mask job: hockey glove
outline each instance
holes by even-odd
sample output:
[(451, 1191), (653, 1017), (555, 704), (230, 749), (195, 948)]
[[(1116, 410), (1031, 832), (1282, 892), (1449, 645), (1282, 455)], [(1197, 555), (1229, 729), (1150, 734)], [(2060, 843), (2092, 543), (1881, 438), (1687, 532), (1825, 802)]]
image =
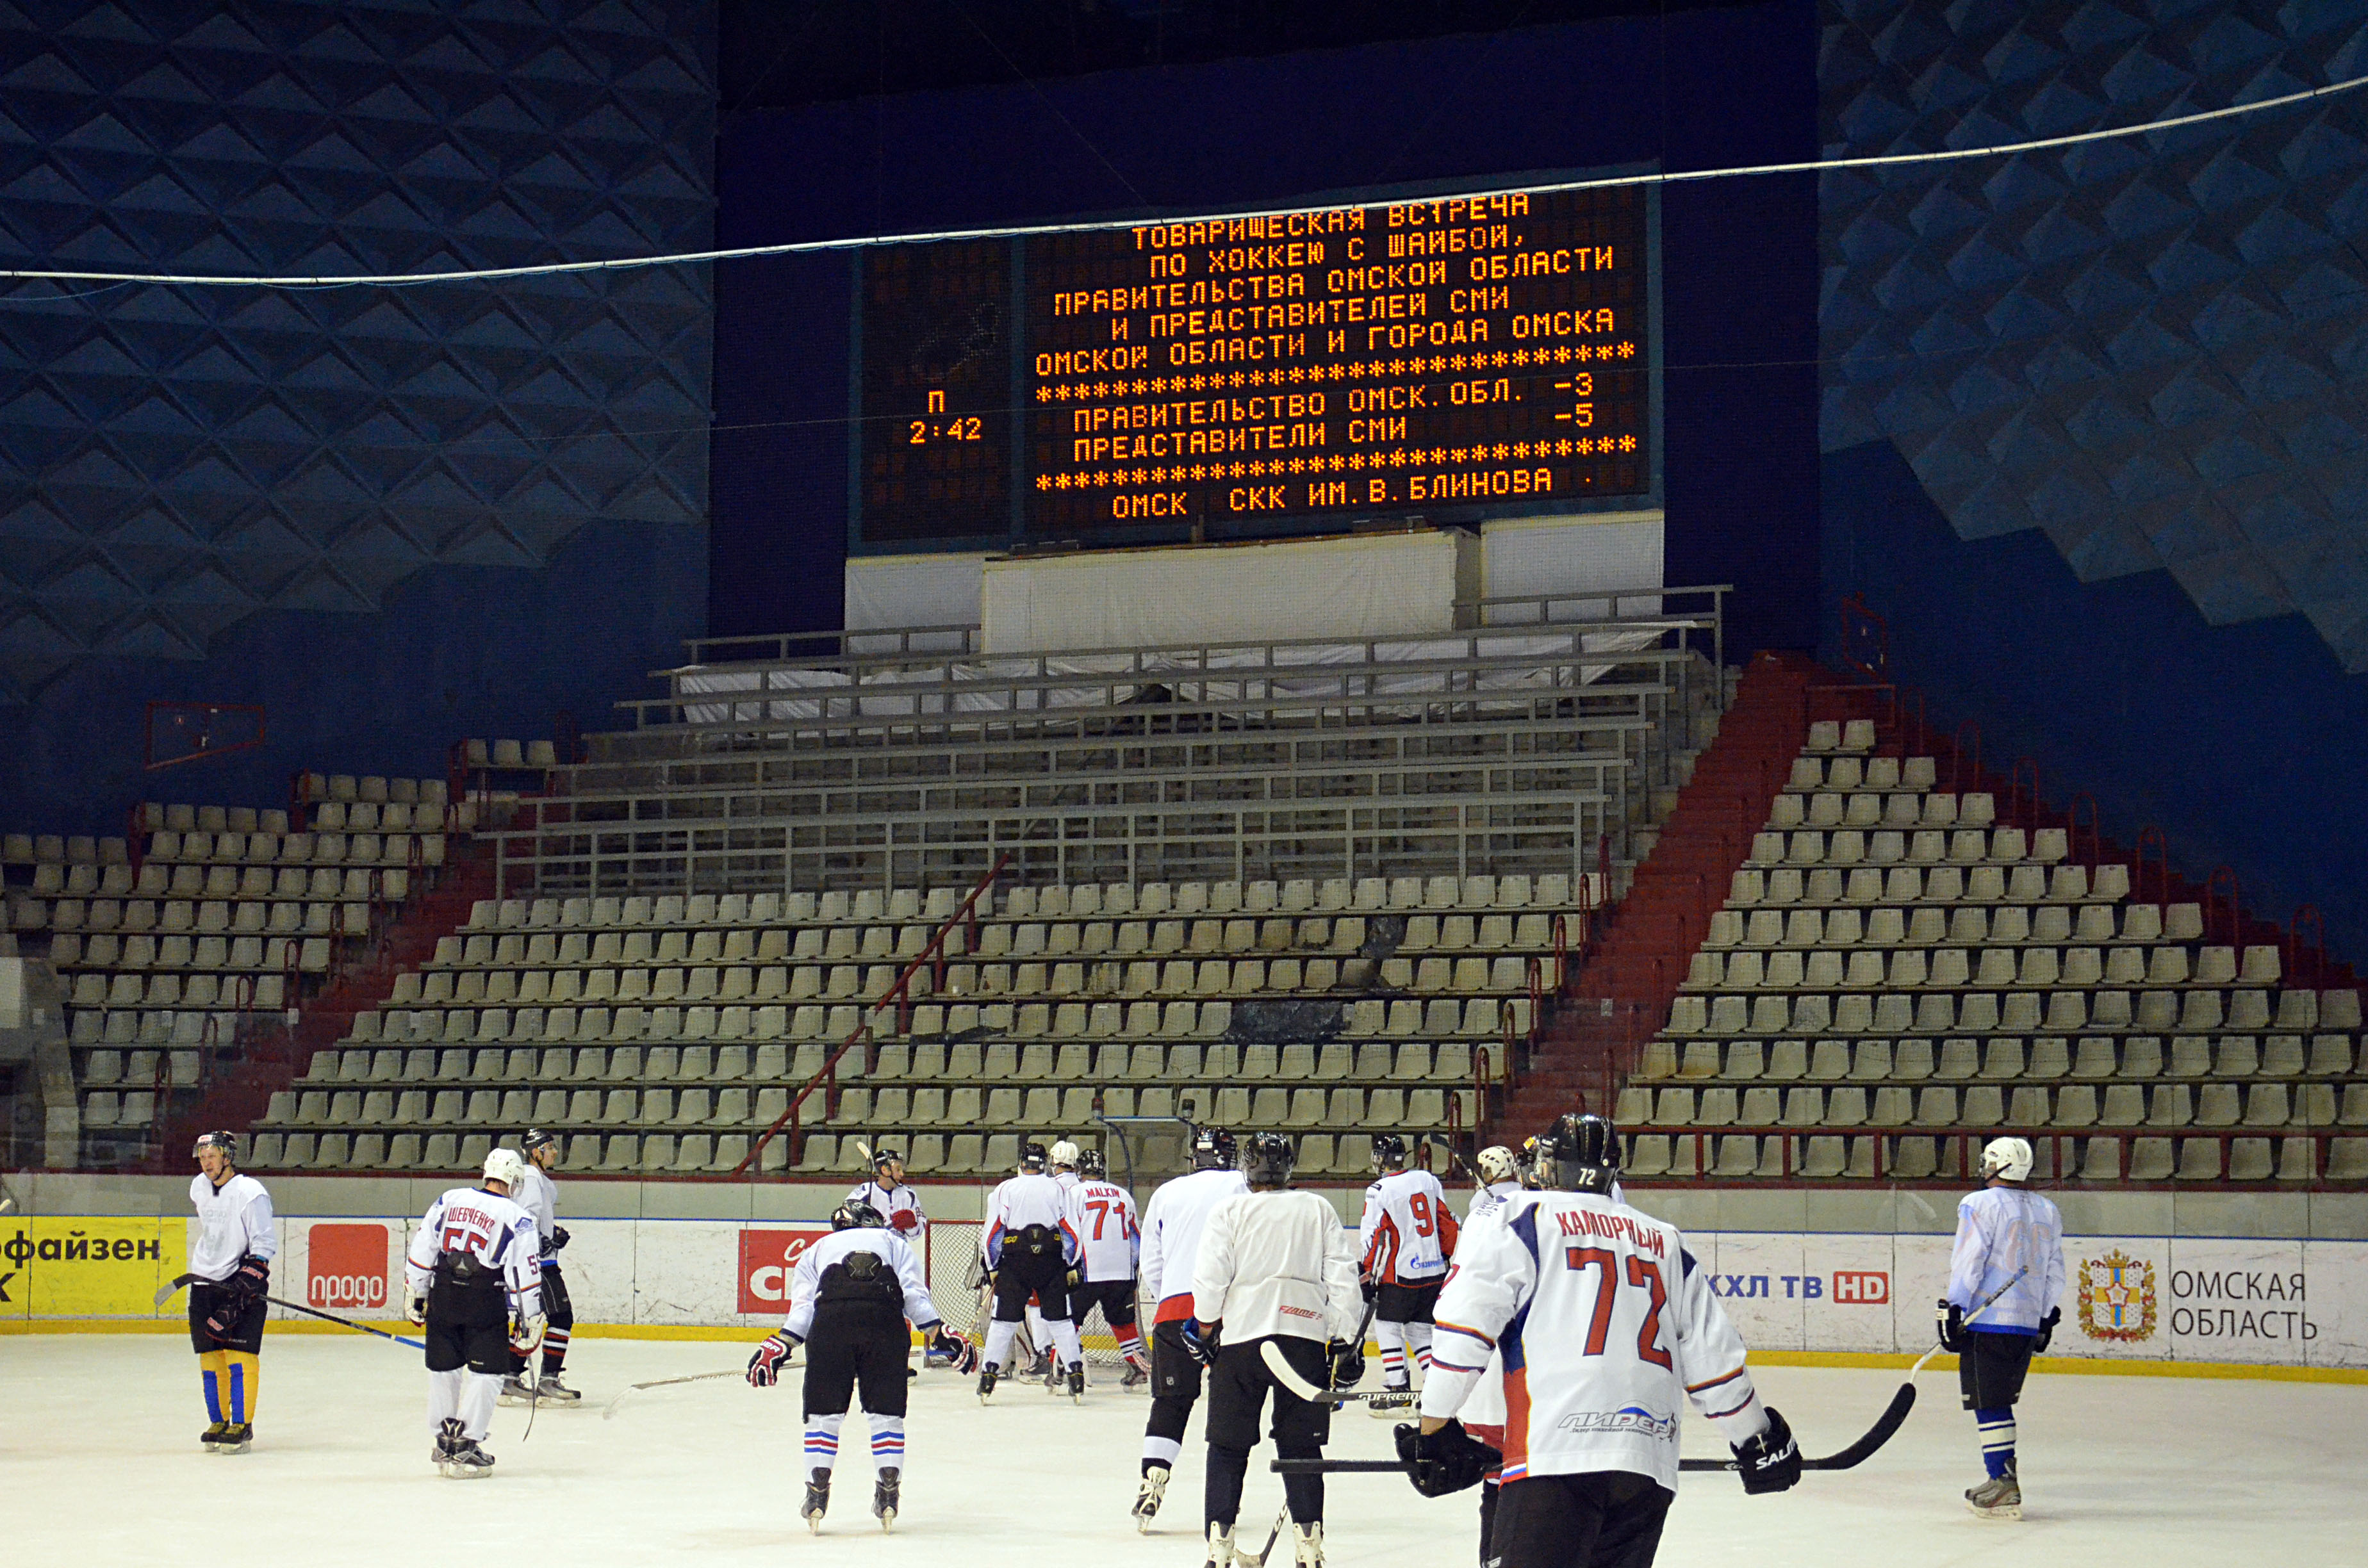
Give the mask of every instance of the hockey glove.
[(1378, 1283), (1371, 1278), (1360, 1276), (1360, 1289), (1363, 1303), (1369, 1307), (1375, 1303), (1378, 1291)]
[(1082, 1283), (1081, 1271), (1078, 1267), (1073, 1267), (1067, 1269), (1064, 1278), (1066, 1286), (1073, 1290)]
[(751, 1387), (765, 1388), (776, 1385), (780, 1369), (801, 1340), (783, 1330), (776, 1333), (759, 1345), (748, 1363), (746, 1380)]
[(1774, 1408), (1766, 1409), (1768, 1426), (1758, 1436), (1741, 1446), (1733, 1446), (1739, 1475), (1746, 1493), (1752, 1494), (1786, 1491), (1798, 1483), (1802, 1471), (1801, 1455), (1787, 1424)]
[(1961, 1353), (1965, 1349), (1967, 1341), (1962, 1309), (1943, 1299), (1936, 1303), (1937, 1332), (1941, 1347), (1952, 1353)]
[(239, 1267), (223, 1281), (223, 1289), (244, 1301), (267, 1295), (269, 1288), (269, 1260), (251, 1254), (242, 1258)]
[(543, 1314), (539, 1313), (529, 1316), (513, 1318), (509, 1339), (513, 1351), (519, 1356), (530, 1355), (541, 1343), (547, 1325), (547, 1319)]
[(423, 1295), (413, 1295), (408, 1298), (405, 1310), (405, 1319), (416, 1325), (423, 1325), (427, 1323), (427, 1298)]
[(1398, 1424), (1394, 1430), (1396, 1450), (1417, 1492), (1427, 1497), (1444, 1496), (1481, 1483), (1487, 1471), (1502, 1464), (1503, 1455), (1496, 1449), (1471, 1437), (1458, 1421), (1451, 1420), (1439, 1430), (1425, 1436), (1415, 1423)]
[(565, 1227), (554, 1225), (548, 1250), (554, 1255), (566, 1246), (571, 1239), (570, 1233)]
[(1335, 1339), (1327, 1342), (1326, 1350), (1330, 1364), (1330, 1387), (1335, 1391), (1351, 1389), (1360, 1381), (1365, 1369), (1365, 1360), (1361, 1346), (1346, 1340)]
[(2061, 1318), (2061, 1308), (2052, 1308), (2040, 1324), (2034, 1340), (2033, 1350), (2034, 1355), (2045, 1353), (2052, 1342), (2053, 1334)]
[(1212, 1364), (1220, 1346), (1222, 1331), (1222, 1324), (1203, 1324), (1197, 1320), (1187, 1318), (1181, 1325), (1180, 1335), (1186, 1353), (1197, 1364), (1206, 1368)]
[(935, 1332), (928, 1345), (928, 1355), (938, 1363), (961, 1374), (976, 1370), (979, 1349), (969, 1341), (940, 1326)]
[(914, 1210), (905, 1210), (896, 1211), (890, 1216), (890, 1226), (900, 1233), (910, 1233), (917, 1228), (918, 1215)]

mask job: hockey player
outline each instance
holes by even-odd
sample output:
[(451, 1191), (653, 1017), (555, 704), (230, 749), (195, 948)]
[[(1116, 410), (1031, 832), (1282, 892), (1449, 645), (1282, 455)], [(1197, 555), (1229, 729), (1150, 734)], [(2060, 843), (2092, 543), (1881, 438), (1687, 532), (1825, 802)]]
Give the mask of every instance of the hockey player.
[(782, 1328), (760, 1345), (748, 1364), (747, 1380), (753, 1387), (772, 1387), (793, 1347), (808, 1345), (803, 1392), (807, 1484), (801, 1514), (818, 1534), (850, 1397), (859, 1389), (869, 1427), (876, 1478), (871, 1512), (891, 1529), (899, 1506), (907, 1396), (908, 1319), (941, 1354), (953, 1337), (943, 1329), (915, 1251), (890, 1228), (884, 1215), (868, 1204), (849, 1200), (831, 1214), (832, 1234), (803, 1252), (789, 1281), (790, 1309)]
[(872, 1178), (851, 1188), (846, 1196), (845, 1202), (867, 1204), (884, 1216), (888, 1227), (913, 1247), (921, 1247), (928, 1224), (916, 1190), (907, 1184), (905, 1160), (899, 1150), (884, 1147), (877, 1149), (871, 1155)]
[(1479, 1219), (1496, 1210), (1523, 1189), (1519, 1163), (1512, 1150), (1502, 1145), (1493, 1145), (1479, 1152), (1476, 1161), (1477, 1177), (1481, 1185), (1467, 1213), (1467, 1221)]
[[(1049, 1392), (1059, 1392), (1063, 1379), (1045, 1329), (1040, 1302), (1032, 1298), (1027, 1306), (1025, 1318), (1030, 1344), (1037, 1348), (1037, 1358), (1028, 1369), (1028, 1376), (1043, 1380)], [(1079, 1145), (1064, 1138), (1054, 1142), (1048, 1153), (1048, 1173), (1066, 1195), (1074, 1190), (1078, 1181)], [(1071, 1319), (1082, 1336), (1085, 1309), (1072, 1298)]]
[(189, 1283), (188, 1318), (192, 1346), (199, 1360), (201, 1385), (210, 1418), (200, 1442), (209, 1452), (235, 1455), (249, 1449), (259, 1392), (259, 1351), (268, 1308), (269, 1265), (278, 1249), (272, 1203), (261, 1182), (236, 1170), (237, 1139), (233, 1131), (221, 1131), (200, 1134), (192, 1151), (200, 1170), (189, 1188), (201, 1233), (188, 1256)]
[(990, 1401), (1031, 1295), (1038, 1300), (1073, 1399), (1082, 1399), (1085, 1384), (1081, 1343), (1070, 1315), (1066, 1291), (1067, 1278), (1079, 1257), (1078, 1237), (1067, 1221), (1065, 1192), (1045, 1171), (1047, 1153), (1042, 1143), (1025, 1146), (1020, 1173), (1000, 1183), (989, 1199), (981, 1246), (994, 1297), (993, 1321), (988, 1331), (978, 1392), (982, 1403)]
[(1197, 1169), (1157, 1188), (1144, 1210), (1141, 1225), (1140, 1276), (1156, 1302), (1151, 1362), (1153, 1396), (1143, 1445), (1141, 1486), (1133, 1510), (1139, 1530), (1145, 1531), (1159, 1507), (1193, 1406), (1201, 1392), (1201, 1367), (1188, 1351), (1182, 1331), (1192, 1316), (1193, 1272), (1203, 1225), (1209, 1213), (1224, 1200), (1247, 1189), (1246, 1179), (1235, 1166), (1235, 1142), (1232, 1135), (1217, 1128), (1202, 1128), (1194, 1135), (1193, 1156)]
[(1381, 1417), (1412, 1407), (1410, 1362), (1427, 1371), (1430, 1361), (1433, 1306), (1456, 1244), (1457, 1225), (1437, 1178), (1425, 1169), (1408, 1168), (1406, 1141), (1394, 1133), (1373, 1138), (1373, 1161), (1380, 1177), (1368, 1187), (1360, 1228), (1363, 1275), (1374, 1301), (1373, 1335), (1383, 1363), (1384, 1396), (1370, 1401), (1370, 1413)]
[[(1975, 1415), (1987, 1479), (1964, 1494), (1970, 1509), (1984, 1519), (2018, 1520), (2021, 1517), (2014, 1411), (2032, 1355), (2045, 1351), (2058, 1321), (2064, 1283), (2061, 1218), (2055, 1204), (2024, 1187), (2034, 1160), (2030, 1143), (2019, 1137), (2001, 1137), (1985, 1146), (1980, 1165), (1985, 1187), (1961, 1199), (1947, 1294), (1939, 1303), (1941, 1344), (1959, 1355), (1963, 1405)], [(1979, 1312), (1978, 1328), (1966, 1321)]]
[[(1264, 1359), (1263, 1347), (1271, 1342), (1292, 1369), (1318, 1388), (1352, 1385), (1363, 1369), (1361, 1346), (1351, 1342), (1362, 1318), (1356, 1255), (1331, 1204), (1317, 1194), (1287, 1189), (1295, 1159), (1292, 1139), (1279, 1132), (1254, 1133), (1241, 1145), (1240, 1168), (1248, 1188), (1219, 1202), (1207, 1215), (1193, 1269), (1193, 1315), (1182, 1331), (1187, 1350), (1210, 1369), (1205, 1518), (1208, 1568), (1234, 1568), (1234, 1534), (1248, 1460), (1269, 1390), (1276, 1402), (1270, 1428), (1280, 1457), (1318, 1459), (1329, 1427), (1329, 1406), (1303, 1399), (1276, 1379)], [(1294, 1474), (1284, 1478), (1296, 1568), (1322, 1568), (1324, 1479)]]
[[(1565, 1115), (1542, 1141), (1539, 1177), (1546, 1190), (1512, 1199), (1499, 1219), (1474, 1227), (1438, 1301), (1434, 1369), (1423, 1391), (1420, 1426), (1400, 1426), (1396, 1442), (1417, 1491), (1439, 1496), (1469, 1485), (1501, 1457), (1503, 1485), (1488, 1547), (1491, 1568), (1650, 1568), (1678, 1481), (1679, 1407), (1688, 1397), (1731, 1444), (1746, 1493), (1782, 1491), (1798, 1483), (1800, 1456), (1782, 1417), (1759, 1401), (1746, 1365), (1746, 1350), (1676, 1228), (1610, 1199), (1618, 1147), (1612, 1126), (1599, 1117)], [(1472, 1439), (1453, 1418), (1493, 1350), (1502, 1350), (1508, 1403), (1501, 1455)]]
[(580, 1401), (580, 1393), (561, 1382), (561, 1372), (570, 1342), (573, 1324), (572, 1305), (557, 1255), (569, 1243), (569, 1233), (555, 1219), (556, 1187), (548, 1173), (559, 1162), (560, 1147), (557, 1136), (547, 1131), (529, 1128), (521, 1140), (524, 1163), (520, 1187), (513, 1198), (535, 1218), (540, 1246), (543, 1307), (548, 1324), (541, 1344), (541, 1370), (539, 1382), (530, 1387), (526, 1380), (529, 1363), (525, 1355), (513, 1355), (510, 1375), (504, 1380), (500, 1403), (519, 1405), (534, 1401), (571, 1403)]
[[(1537, 1139), (1526, 1139), (1521, 1156), (1500, 1145), (1483, 1150), (1477, 1158), (1477, 1173), (1483, 1186), (1474, 1200), (1458, 1240), (1459, 1254), (1487, 1224), (1502, 1221), (1512, 1199), (1532, 1187), (1528, 1174)], [(1465, 1431), (1478, 1441), (1501, 1452), (1505, 1418), (1502, 1354), (1492, 1350), (1486, 1366), (1456, 1415)], [(1490, 1466), (1481, 1479), (1479, 1560), (1486, 1568), (1501, 1481), (1499, 1467)]]
[[(1086, 1312), (1099, 1305), (1125, 1364), (1121, 1386), (1132, 1390), (1148, 1381), (1149, 1369), (1137, 1325), (1136, 1296), (1140, 1236), (1134, 1203), (1126, 1189), (1109, 1181), (1103, 1154), (1096, 1149), (1077, 1153), (1077, 1179), (1068, 1191), (1068, 1220), (1083, 1248), (1078, 1282), (1070, 1292), (1073, 1320), (1082, 1327)], [(1053, 1156), (1057, 1165), (1061, 1146), (1056, 1144)]]
[(524, 1182), (525, 1164), (516, 1150), (496, 1147), (486, 1155), (480, 1187), (450, 1188), (430, 1204), (407, 1250), (405, 1276), (410, 1322), (426, 1326), (426, 1362), (431, 1376), (430, 1425), (436, 1442), (430, 1458), (446, 1478), (472, 1479), (488, 1475), (495, 1460), (481, 1446), (487, 1435), (500, 1381), (513, 1355), (532, 1355), (544, 1333), (540, 1240), (533, 1217), (510, 1197)]

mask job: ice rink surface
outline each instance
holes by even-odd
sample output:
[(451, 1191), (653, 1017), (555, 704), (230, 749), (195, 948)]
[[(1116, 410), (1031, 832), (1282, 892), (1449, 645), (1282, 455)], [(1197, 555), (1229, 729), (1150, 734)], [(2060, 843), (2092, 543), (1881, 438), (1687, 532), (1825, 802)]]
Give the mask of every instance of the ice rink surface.
[[(843, 1562), (871, 1568), (1044, 1568), (1045, 1564), (1198, 1568), (1201, 1479), (1198, 1415), (1156, 1533), (1138, 1536), (1130, 1518), (1145, 1400), (1103, 1386), (1077, 1405), (1022, 1381), (982, 1409), (969, 1379), (926, 1371), (915, 1385), (902, 1518), (887, 1538), (870, 1516), (869, 1460), (850, 1421), (831, 1512), (818, 1539), (796, 1517), (803, 1471), (795, 1376), (768, 1392), (725, 1380), (632, 1394), (609, 1421), (599, 1407), (632, 1381), (738, 1367), (745, 1345), (578, 1339), (569, 1367), (585, 1403), (542, 1410), (527, 1442), (525, 1410), (501, 1410), (487, 1445), (499, 1467), (483, 1483), (446, 1482), (428, 1465), (425, 1375), (416, 1352), (358, 1336), (279, 1335), (268, 1339), (256, 1448), (236, 1458), (210, 1457), (196, 1444), (204, 1416), (187, 1341), (154, 1335), (0, 1337), (0, 1469), (11, 1503), (6, 1561), (28, 1567), (227, 1557), (251, 1568), (336, 1568), (517, 1559), (566, 1564)], [(1729, 1475), (1688, 1476), (1659, 1556), (1670, 1565), (1996, 1564), (2014, 1568), (2148, 1561), (2331, 1565), (2368, 1562), (2368, 1386), (2142, 1377), (2034, 1376), (2021, 1411), (2025, 1522), (1977, 1522), (1960, 1499), (1980, 1473), (1971, 1419), (1957, 1409), (1953, 1375), (1926, 1371), (1917, 1411), (1887, 1448), (1855, 1472), (1809, 1476), (1790, 1494), (1748, 1500)], [(1334, 1564), (1465, 1564), (1474, 1561), (1477, 1492), (1426, 1502), (1395, 1476), (1343, 1476), (1329, 1483), (1327, 1558)], [(1885, 1405), (1900, 1372), (1767, 1368), (1760, 1385), (1816, 1454), (1853, 1440)], [(1261, 1543), (1281, 1496), (1260, 1452), (1244, 1505), (1241, 1533)], [(1335, 1457), (1383, 1457), (1390, 1426), (1354, 1414), (1335, 1420)], [(1716, 1447), (1704, 1424), (1689, 1423), (1690, 1453)]]

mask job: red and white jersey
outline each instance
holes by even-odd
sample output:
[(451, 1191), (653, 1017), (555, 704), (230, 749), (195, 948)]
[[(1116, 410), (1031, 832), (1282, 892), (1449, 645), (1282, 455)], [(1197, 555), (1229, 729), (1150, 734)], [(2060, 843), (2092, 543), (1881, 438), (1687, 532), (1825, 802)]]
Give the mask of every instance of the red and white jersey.
[(1134, 1279), (1141, 1238), (1133, 1201), (1124, 1188), (1102, 1179), (1079, 1179), (1068, 1189), (1068, 1221), (1081, 1243), (1081, 1278), (1089, 1283)]
[(1455, 1249), (1458, 1225), (1436, 1177), (1425, 1170), (1408, 1169), (1382, 1177), (1368, 1187), (1360, 1230), (1363, 1273), (1374, 1282), (1407, 1285), (1429, 1283), (1441, 1278)]
[(514, 1312), (524, 1318), (541, 1314), (540, 1241), (534, 1220), (527, 1210), (508, 1198), (476, 1187), (455, 1187), (439, 1196), (428, 1208), (407, 1249), (405, 1278), (411, 1295), (427, 1295), (438, 1261), (446, 1255), (467, 1255), (503, 1278)]
[(1060, 1235), (1064, 1258), (1074, 1267), (1079, 1256), (1077, 1234), (1068, 1222), (1066, 1195), (1051, 1176), (1037, 1173), (1014, 1176), (996, 1186), (989, 1199), (982, 1233), (982, 1248), (988, 1268), (999, 1267), (1003, 1248), (1011, 1238), (1032, 1225), (1042, 1225)]
[(1195, 1269), (1200, 1241), (1208, 1216), (1224, 1199), (1248, 1190), (1247, 1180), (1238, 1170), (1210, 1168), (1176, 1178), (1156, 1188), (1144, 1212), (1141, 1224), (1140, 1278), (1157, 1302), (1154, 1323), (1181, 1321), (1192, 1315)]
[(848, 1191), (844, 1201), (866, 1203), (881, 1213), (891, 1228), (910, 1244), (919, 1245), (928, 1229), (928, 1221), (916, 1190), (909, 1184), (888, 1187), (874, 1180), (860, 1184)]
[(1436, 1306), (1432, 1369), (1420, 1400), (1423, 1415), (1452, 1416), (1466, 1404), (1495, 1351), (1503, 1365), (1503, 1480), (1616, 1470), (1641, 1473), (1674, 1492), (1679, 1482), (1679, 1414), (1688, 1398), (1732, 1446), (1764, 1431), (1767, 1420), (1746, 1366), (1746, 1349), (1675, 1227), (1601, 1196), (1558, 1191), (1520, 1195), (1466, 1238)]

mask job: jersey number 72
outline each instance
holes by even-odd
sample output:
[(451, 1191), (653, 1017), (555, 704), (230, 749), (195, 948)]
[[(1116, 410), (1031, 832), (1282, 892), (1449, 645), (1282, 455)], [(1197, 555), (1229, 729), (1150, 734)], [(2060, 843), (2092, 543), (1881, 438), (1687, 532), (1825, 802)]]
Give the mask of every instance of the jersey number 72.
[[(1594, 1356), (1604, 1354), (1620, 1280), (1621, 1255), (1603, 1247), (1569, 1247), (1565, 1251), (1566, 1267), (1575, 1272), (1591, 1267), (1600, 1268), (1598, 1290), (1583, 1354)], [(1656, 1263), (1631, 1254), (1624, 1260), (1628, 1285), (1649, 1291), (1649, 1299), (1637, 1339), (1638, 1358), (1666, 1369), (1674, 1369), (1670, 1355), (1658, 1345), (1661, 1314), (1668, 1301), (1666, 1287)]]

